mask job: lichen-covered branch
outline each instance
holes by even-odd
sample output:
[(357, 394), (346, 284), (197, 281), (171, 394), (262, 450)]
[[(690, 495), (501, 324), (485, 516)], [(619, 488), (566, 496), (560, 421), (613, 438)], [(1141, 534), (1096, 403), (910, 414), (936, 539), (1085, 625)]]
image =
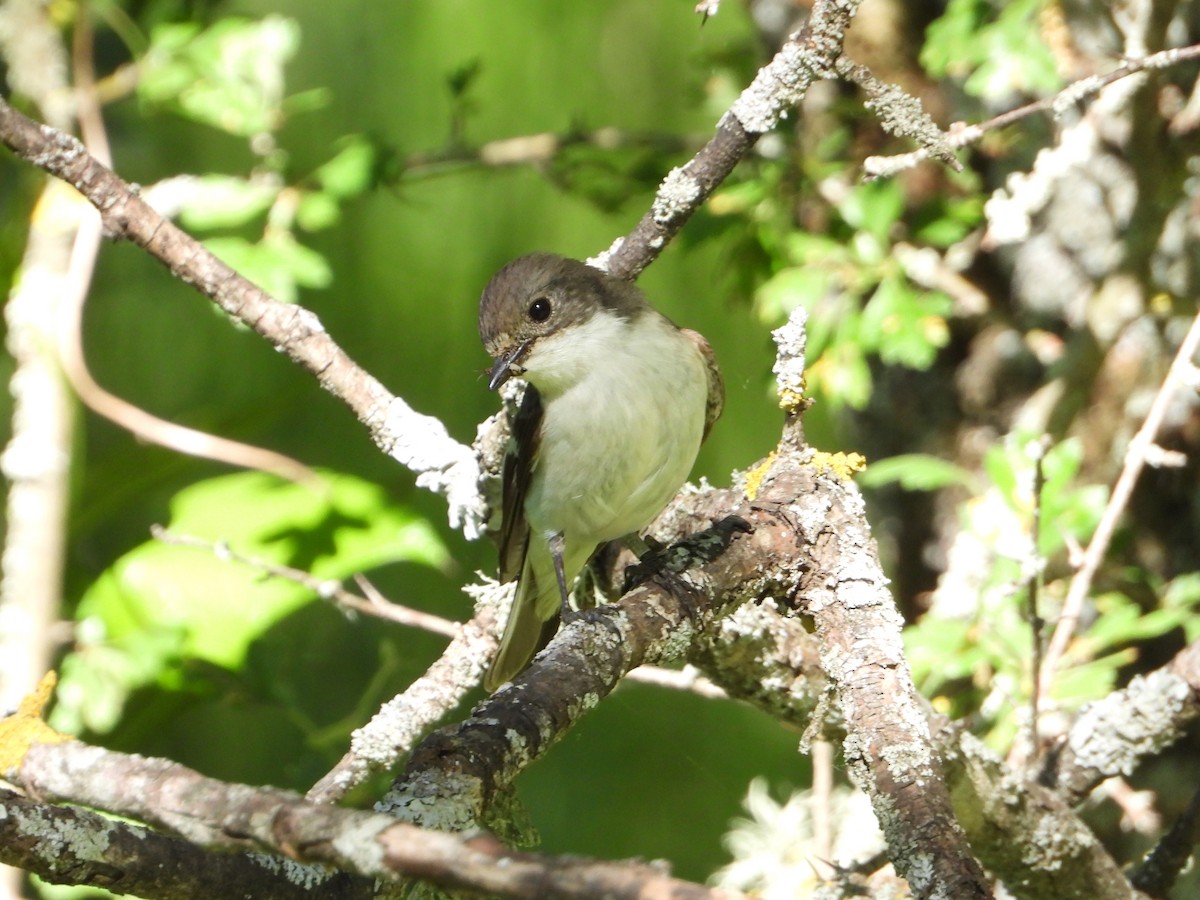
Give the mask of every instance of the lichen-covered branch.
[(100, 211), (107, 235), (135, 243), (165, 265), (178, 279), (196, 288), (233, 317), (253, 329), (314, 375), (322, 386), (346, 403), (367, 428), (378, 447), (417, 474), (418, 484), (447, 496), (452, 524), (463, 527), (471, 537), (480, 533), (484, 512), (478, 495), (478, 464), (471, 448), (452, 439), (439, 419), (416, 412), (353, 362), (325, 331), (317, 317), (301, 306), (279, 302), (237, 273), (180, 228), (154, 210), (132, 187), (87, 153), (76, 138), (30, 120), (0, 98), (0, 140), (21, 157), (73, 186)]
[(1086, 77), (1069, 85), (1057, 94), (1008, 111), (982, 123), (952, 127), (946, 137), (945, 147), (930, 144), (912, 152), (890, 156), (870, 156), (864, 162), (864, 170), (868, 178), (893, 177), (932, 157), (941, 159), (944, 149), (957, 150), (979, 142), (986, 134), (1014, 123), (1033, 115), (1050, 114), (1058, 119), (1068, 110), (1093, 97), (1106, 87), (1116, 82), (1142, 72), (1167, 68), (1200, 56), (1200, 44), (1161, 51), (1139, 59), (1125, 58), (1110, 72)]
[[(445, 887), (532, 900), (549, 897), (602, 898), (670, 897), (685, 900), (722, 900), (741, 896), (674, 879), (657, 867), (638, 862), (608, 862), (575, 857), (554, 858), (515, 853), (489, 838), (447, 834), (402, 823), (387, 815), (309, 803), (292, 792), (221, 782), (166, 760), (138, 757), (70, 741), (62, 743), (34, 745), (7, 777), (44, 799), (84, 804), (151, 823), (210, 850), (267, 850), (279, 855), (278, 867), (287, 869), (286, 858), (309, 864), (326, 864), (344, 872), (392, 881), (413, 877)], [(289, 876), (310, 892), (320, 891), (321, 869), (307, 866), (294, 868)]]
[(124, 895), (152, 897), (162, 900), (190, 900), (197, 897), (267, 896), (276, 900), (311, 898), (315, 889), (327, 900), (367, 900), (375, 895), (373, 880), (301, 865), (285, 858), (260, 853), (218, 854), (205, 851), (188, 841), (78, 807), (58, 806), (29, 799), (10, 791), (0, 790), (0, 861), (36, 874), (49, 883), (93, 886)]
[(340, 761), (307, 792), (307, 800), (320, 803), (334, 803), (373, 775), (391, 768), (451, 709), (455, 708), (469, 691), (478, 686), (487, 662), (495, 654), (497, 639), (494, 606), (484, 606), (470, 621), (462, 625), (457, 635), (433, 664), (406, 689), (383, 705), (368, 723), (353, 731), (350, 748)]
[(945, 763), (946, 778), (959, 819), (981, 861), (1018, 897), (1090, 900), (1131, 900), (1136, 896), (1121, 869), (1071, 807), (1057, 794), (1008, 771), (1002, 761), (974, 736), (941, 722), (934, 735)]
[(834, 62), (841, 55), (845, 34), (860, 4), (857, 0), (816, 0), (807, 25), (789, 39), (719, 121), (714, 136), (688, 163), (671, 171), (662, 182), (651, 207), (630, 234), (620, 239), (596, 261), (615, 276), (632, 280), (652, 262), (712, 192), (727, 177), (762, 135), (774, 128), (804, 96), (813, 81), (834, 76)]
[(1143, 676), (1137, 676), (1125, 687), (1086, 707), (1071, 728), (1062, 746), (1053, 753), (1041, 781), (1058, 790), (1071, 804), (1080, 802), (1102, 781), (1114, 775), (1131, 775), (1139, 763), (1181, 739), (1190, 725), (1200, 716), (1200, 641), (1196, 641), (1179, 653), (1167, 665)]
[(754, 497), (732, 490), (707, 499), (734, 516), (666, 551), (667, 569), (629, 592), (620, 602), (588, 613), (566, 627), (523, 675), (480, 705), (469, 719), (437, 732), (416, 748), (403, 778), (386, 800), (386, 809), (399, 816), (443, 828), (469, 829), (485, 823), (509, 840), (520, 836), (500, 815), (510, 783), (519, 771), (546, 751), (634, 665), (679, 655), (728, 610), (756, 603), (792, 616), (802, 612), (816, 620), (824, 665), (845, 720), (847, 758), (873, 798), (893, 851), (893, 860), (918, 896), (931, 896), (950, 885), (952, 897), (986, 896), (985, 882), (954, 820), (937, 759), (900, 647), (899, 622), (867, 532), (860, 496), (849, 482), (813, 465), (811, 452), (783, 445), (757, 475)]

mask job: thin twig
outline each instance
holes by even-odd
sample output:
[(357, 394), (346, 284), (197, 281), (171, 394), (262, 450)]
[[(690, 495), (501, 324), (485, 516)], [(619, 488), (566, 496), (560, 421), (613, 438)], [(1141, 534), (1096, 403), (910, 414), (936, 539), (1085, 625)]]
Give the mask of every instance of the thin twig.
[(728, 694), (719, 686), (703, 675), (696, 667), (689, 665), (680, 670), (675, 670), (653, 665), (643, 665), (631, 671), (625, 676), (627, 680), (669, 689), (685, 691), (710, 699), (728, 699)]
[[(461, 627), (459, 623), (387, 600), (372, 586), (367, 597), (361, 597), (345, 589), (339, 581), (318, 578), (305, 571), (234, 551), (227, 544), (172, 532), (158, 525), (151, 527), (152, 537), (169, 545), (205, 550), (220, 559), (226, 559), (254, 569), (270, 576), (284, 579), (307, 588), (319, 597), (333, 602), (344, 609), (453, 638), (458, 634)], [(366, 579), (357, 574), (361, 586)]]
[(665, 154), (693, 151), (704, 142), (700, 139), (648, 132), (632, 132), (612, 127), (604, 127), (589, 131), (575, 131), (562, 133), (542, 132), (492, 140), (475, 147), (453, 146), (442, 150), (413, 152), (403, 158), (400, 165), (403, 178), (416, 177), (420, 178), (458, 172), (469, 166), (500, 168), (516, 166), (543, 166), (565, 151), (574, 147), (589, 146), (606, 152), (629, 148), (649, 148)]
[[(58, 333), (58, 351), (65, 376), (79, 399), (94, 412), (145, 441), (184, 454), (246, 468), (266, 471), (298, 483), (320, 486), (324, 481), (311, 469), (286, 455), (206, 433), (165, 420), (102, 388), (90, 372), (83, 347), (82, 320), (103, 233), (101, 217), (94, 209), (78, 204), (79, 226), (73, 248), (67, 282), (61, 306)], [(108, 168), (113, 164), (94, 73), (90, 14), (83, 8), (77, 19), (73, 39), (76, 103), (82, 141), (90, 154)]]
[[(977, 142), (987, 133), (1007, 126), (1035, 114), (1050, 113), (1059, 118), (1066, 110), (1093, 96), (1109, 85), (1132, 75), (1149, 70), (1167, 68), (1184, 61), (1200, 58), (1200, 45), (1164, 50), (1139, 59), (1124, 59), (1114, 70), (1103, 75), (1091, 76), (1072, 83), (1055, 95), (1025, 105), (1001, 114), (985, 122), (973, 125), (958, 123), (948, 129), (947, 142), (952, 149), (959, 149)], [(923, 147), (911, 152), (889, 156), (870, 156), (863, 163), (865, 178), (870, 179), (893, 176), (930, 158), (930, 148)]]
[(812, 766), (811, 816), (813, 835), (813, 865), (825, 880), (835, 874), (834, 868), (829, 861), (833, 859), (834, 829), (834, 779), (835, 755), (833, 743), (824, 738), (818, 738), (812, 741), (810, 755)]
[(1139, 476), (1151, 452), (1157, 434), (1175, 391), (1184, 386), (1197, 387), (1196, 367), (1193, 361), (1200, 346), (1200, 315), (1193, 321), (1141, 426), (1130, 442), (1123, 467), (1077, 572), (1071, 582), (1060, 617), (1041, 665), (1038, 688), (1042, 696), (1048, 696), (1060, 661), (1075, 631), (1094, 578), (1111, 542), (1118, 521), (1129, 501)]
[(1031, 551), (1030, 562), (1031, 570), (1028, 574), (1028, 611), (1031, 637), (1032, 669), (1030, 740), (1031, 758), (1036, 759), (1040, 752), (1039, 728), (1040, 678), (1043, 648), (1042, 631), (1044, 627), (1039, 601), (1044, 578), (1045, 563), (1040, 550), (1042, 514), (1042, 497), (1045, 486), (1045, 457), (1050, 440), (1048, 435), (1044, 435), (1034, 445), (1035, 469), (1031, 531)]

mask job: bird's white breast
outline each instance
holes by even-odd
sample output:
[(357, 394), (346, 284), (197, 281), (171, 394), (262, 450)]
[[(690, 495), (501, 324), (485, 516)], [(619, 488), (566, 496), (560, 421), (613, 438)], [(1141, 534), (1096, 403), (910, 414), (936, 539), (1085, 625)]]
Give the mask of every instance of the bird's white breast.
[(569, 542), (588, 554), (596, 544), (642, 529), (666, 504), (688, 477), (703, 436), (708, 385), (706, 364), (693, 342), (659, 314), (648, 310), (629, 320), (604, 310), (562, 332), (545, 336), (524, 362), (528, 380), (538, 388), (544, 403), (543, 433), (525, 511), (532, 527), (544, 534), (563, 533)]

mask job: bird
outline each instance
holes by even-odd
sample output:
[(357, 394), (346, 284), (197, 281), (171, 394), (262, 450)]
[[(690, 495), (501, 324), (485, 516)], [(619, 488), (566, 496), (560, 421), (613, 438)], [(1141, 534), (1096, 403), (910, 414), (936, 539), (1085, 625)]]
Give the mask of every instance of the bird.
[(725, 387), (710, 344), (697, 331), (681, 328), (653, 308), (638, 287), (580, 261), (549, 253), (532, 253), (508, 263), (493, 276), (480, 295), (479, 336), (492, 361), (488, 387), (494, 391), (515, 375), (527, 384), (512, 426), (513, 436), (503, 464), (498, 549), (500, 582), (517, 582), (500, 647), (485, 676), (484, 686), (490, 693), (520, 673), (556, 632), (572, 583), (600, 545), (636, 534), (653, 520), (686, 481), (700, 447), (723, 409)]

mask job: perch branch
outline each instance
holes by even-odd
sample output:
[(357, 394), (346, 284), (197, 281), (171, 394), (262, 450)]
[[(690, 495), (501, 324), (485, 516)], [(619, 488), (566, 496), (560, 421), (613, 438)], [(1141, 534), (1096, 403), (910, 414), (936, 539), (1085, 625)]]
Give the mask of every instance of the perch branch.
[(390, 881), (413, 877), (446, 887), (516, 898), (635, 898), (655, 896), (693, 900), (734, 898), (742, 896), (674, 879), (659, 868), (636, 861), (613, 862), (574, 857), (548, 857), (514, 853), (486, 836), (454, 835), (401, 823), (387, 815), (309, 803), (287, 791), (221, 782), (169, 761), (123, 754), (73, 741), (34, 745), (8, 777), (43, 799), (80, 803), (144, 821), (180, 835), (203, 848), (227, 851), (265, 850), (299, 862), (328, 864), (342, 871)]

